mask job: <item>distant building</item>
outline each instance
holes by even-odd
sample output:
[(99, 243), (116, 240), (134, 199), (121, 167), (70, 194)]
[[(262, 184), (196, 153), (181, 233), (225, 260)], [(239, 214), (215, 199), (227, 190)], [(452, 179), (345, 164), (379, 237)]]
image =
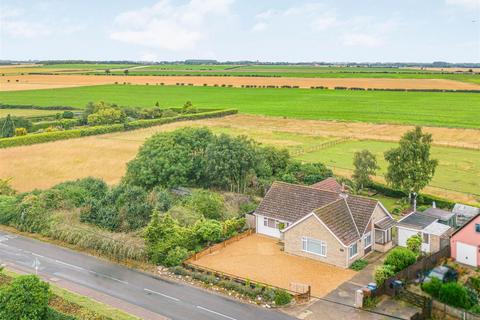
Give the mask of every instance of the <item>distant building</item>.
[(429, 208), (422, 213), (424, 214), (438, 219), (438, 222), (449, 226), (455, 229), (457, 225), (456, 220), (456, 214), (452, 212), (433, 207)]

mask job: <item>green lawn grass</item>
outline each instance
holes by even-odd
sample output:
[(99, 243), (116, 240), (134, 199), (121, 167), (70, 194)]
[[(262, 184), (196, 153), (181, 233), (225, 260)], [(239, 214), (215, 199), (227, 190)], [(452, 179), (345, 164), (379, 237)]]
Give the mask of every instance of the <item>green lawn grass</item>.
[[(436, 187), (467, 193), (480, 195), (480, 151), (456, 148), (440, 147), (432, 146), (432, 157), (439, 160), (439, 164), (434, 177), (430, 185)], [(382, 175), (386, 172), (387, 164), (383, 155), (386, 150), (398, 146), (397, 143), (373, 141), (368, 140), (360, 141), (354, 140), (338, 144), (332, 147), (301, 155), (299, 159), (306, 161), (317, 161), (322, 162), (333, 168), (353, 170), (353, 156), (356, 151), (367, 149), (376, 155), (378, 163), (381, 168), (378, 174)]]
[(158, 101), (162, 107), (180, 107), (186, 100), (191, 100), (195, 106), (205, 108), (236, 108), (243, 113), (306, 119), (313, 119), (368, 122), (377, 123), (414, 124), (422, 125), (473, 128), (480, 128), (480, 95), (468, 93), (395, 92), (381, 91), (358, 91), (295, 89), (264, 89), (205, 87), (120, 85), (99, 86), (8, 92), (0, 92), (0, 103), (30, 104), (43, 106), (56, 105), (67, 105), (77, 107), (83, 107), (90, 101), (102, 100), (123, 105), (151, 107)]

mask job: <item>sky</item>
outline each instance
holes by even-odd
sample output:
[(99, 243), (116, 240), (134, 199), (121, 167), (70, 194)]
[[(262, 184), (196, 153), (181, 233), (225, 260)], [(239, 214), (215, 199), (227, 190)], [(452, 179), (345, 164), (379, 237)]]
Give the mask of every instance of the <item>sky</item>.
[(221, 61), (235, 61), (239, 60), (305, 62), (310, 61), (349, 62), (426, 62), (439, 61), (480, 63), (480, 0), (325, 0), (319, 1), (255, 0), (66, 0), (0, 0), (0, 59), (23, 60), (43, 60), (66, 59), (101, 60), (170, 61), (189, 59), (215, 59)]

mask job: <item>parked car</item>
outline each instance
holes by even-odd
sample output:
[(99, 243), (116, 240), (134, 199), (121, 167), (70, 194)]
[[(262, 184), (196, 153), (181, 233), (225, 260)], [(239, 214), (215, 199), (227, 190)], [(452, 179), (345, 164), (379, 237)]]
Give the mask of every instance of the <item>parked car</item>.
[(444, 282), (456, 281), (458, 277), (458, 275), (457, 271), (449, 267), (445, 266), (438, 266), (431, 270), (424, 279), (423, 282), (427, 282), (431, 281), (432, 278), (436, 278), (441, 281)]

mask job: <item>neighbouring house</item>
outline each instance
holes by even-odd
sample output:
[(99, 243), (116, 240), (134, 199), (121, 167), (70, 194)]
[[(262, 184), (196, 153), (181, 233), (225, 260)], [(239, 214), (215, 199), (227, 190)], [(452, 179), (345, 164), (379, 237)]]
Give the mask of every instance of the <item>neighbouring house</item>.
[(480, 213), (479, 213), (471, 219), (464, 225), (453, 233), (450, 239), (452, 257), (458, 262), (464, 264), (476, 267), (480, 267)]
[(343, 186), (339, 183), (338, 183), (336, 179), (332, 177), (330, 177), (323, 180), (312, 185), (310, 186), (317, 189), (324, 190), (332, 191), (338, 193), (342, 193), (340, 192), (344, 191), (344, 186)]
[(452, 212), (441, 209), (435, 207), (431, 207), (424, 211), (423, 210), (423, 214), (433, 217), (438, 219), (438, 222), (449, 226), (453, 228), (456, 228), (457, 224), (456, 219), (456, 214)]
[(480, 214), (480, 208), (475, 207), (467, 205), (457, 203), (454, 207), (452, 211), (452, 212), (456, 214), (457, 218), (457, 226), (461, 227), (465, 224), (471, 219), (477, 215)]
[[(261, 234), (280, 239), (283, 243), (285, 252), (291, 254), (310, 258), (342, 267), (348, 267), (354, 262), (374, 250), (385, 252), (393, 246), (392, 232), (395, 222), (389, 213), (379, 201), (373, 199), (351, 195), (343, 192), (321, 189), (318, 184), (311, 186), (306, 186), (280, 182), (274, 182), (254, 213), (256, 220), (256, 232)], [(327, 182), (331, 186), (333, 182)]]
[(396, 241), (399, 246), (407, 247), (407, 240), (414, 235), (420, 235), (422, 239), (421, 251), (425, 253), (433, 253), (438, 251), (447, 245), (449, 236), (453, 230), (450, 226), (439, 222), (439, 218), (419, 212), (412, 212), (398, 221), (397, 226), (396, 224), (397, 230)]

